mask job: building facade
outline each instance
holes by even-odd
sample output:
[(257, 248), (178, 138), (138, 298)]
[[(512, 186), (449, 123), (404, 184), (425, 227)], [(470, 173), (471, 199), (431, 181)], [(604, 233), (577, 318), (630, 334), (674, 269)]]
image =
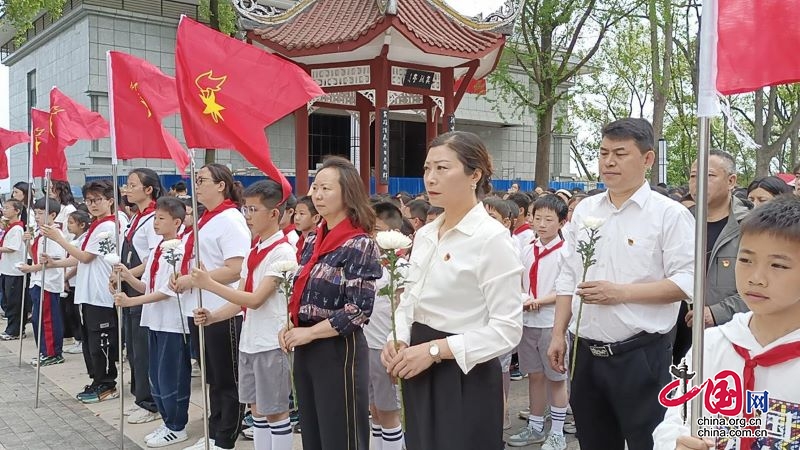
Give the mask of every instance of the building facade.
[[(118, 50), (146, 59), (172, 76), (175, 71), (174, 53), (176, 27), (181, 13), (193, 18), (198, 17), (198, 4), (189, 0), (67, 0), (61, 17), (54, 21), (45, 15), (38, 18), (26, 42), (17, 48), (10, 34), (0, 35), (4, 44), (0, 50), (3, 64), (9, 67), (9, 96), (10, 129), (29, 130), (29, 112), (31, 107), (48, 108), (50, 87), (56, 86), (75, 100), (108, 117), (106, 53), (111, 50)], [(489, 84), (484, 95), (466, 94), (456, 113), (456, 129), (474, 132), (484, 139), (493, 157), (496, 179), (532, 180), (536, 151), (536, 127), (534, 114), (515, 114), (512, 107), (495, 102), (493, 87)], [(312, 172), (325, 154), (338, 154), (356, 159), (361, 138), (357, 118), (342, 112), (312, 107), (313, 112), (309, 117), (309, 168)], [(392, 112), (390, 118), (390, 177), (421, 177), (425, 145), (425, 120), (412, 112)], [(66, 149), (71, 183), (81, 185), (86, 177), (111, 174), (110, 141), (105, 139), (93, 142), (82, 141)], [(294, 175), (295, 117), (290, 115), (267, 129), (273, 161), (287, 175)], [(555, 135), (551, 163), (553, 179), (569, 177), (570, 167), (569, 147), (571, 136)], [(9, 149), (11, 183), (27, 179), (28, 151), (24, 145)], [(252, 175), (258, 172), (236, 152), (221, 150), (216, 152), (216, 162), (228, 165), (236, 173)], [(121, 173), (127, 168), (146, 166), (166, 175), (177, 172), (171, 160), (133, 160), (123, 162)], [(165, 120), (165, 127), (182, 142), (183, 137), (178, 116)], [(198, 164), (204, 160), (204, 150), (197, 149)], [(254, 90), (263, 81), (255, 75)]]

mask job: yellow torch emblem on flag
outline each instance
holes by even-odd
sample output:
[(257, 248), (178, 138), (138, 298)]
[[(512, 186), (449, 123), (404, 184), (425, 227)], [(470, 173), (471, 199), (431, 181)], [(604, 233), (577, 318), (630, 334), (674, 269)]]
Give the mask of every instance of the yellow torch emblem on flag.
[(216, 102), (216, 92), (220, 91), (228, 76), (215, 77), (212, 70), (210, 70), (198, 76), (195, 80), (195, 84), (200, 91), (199, 95), (205, 106), (203, 113), (211, 116), (215, 123), (224, 119), (221, 113), (226, 108)]
[(35, 128), (34, 133), (34, 152), (37, 156), (39, 153), (39, 148), (42, 141), (41, 142), (40, 136), (46, 131), (42, 128)]

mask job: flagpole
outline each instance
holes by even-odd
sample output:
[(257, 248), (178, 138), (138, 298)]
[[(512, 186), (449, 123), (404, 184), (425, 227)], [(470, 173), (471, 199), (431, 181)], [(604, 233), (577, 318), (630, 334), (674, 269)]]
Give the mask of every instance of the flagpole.
[[(205, 439), (205, 449), (209, 450), (210, 446), (209, 437), (208, 408), (206, 376), (205, 343), (205, 339), (204, 326), (198, 326), (199, 355), (199, 359), (201, 379), (203, 415), (203, 427)], [(194, 239), (194, 267), (200, 267), (200, 241), (198, 223), (198, 209), (195, 156), (196, 151), (192, 148), (190, 151), (190, 172), (192, 187), (192, 215)], [(198, 308), (203, 308), (202, 290), (198, 289)]]
[[(41, 280), (39, 304), (36, 340), (37, 350), (37, 355), (41, 355), (40, 348), (41, 350), (42, 330), (43, 308), (46, 295), (46, 276), (47, 264), (43, 262), (41, 272)], [(45, 213), (44, 226), (50, 226), (49, 219), (50, 215), (49, 210), (49, 204), (50, 200), (49, 191), (51, 183), (52, 169), (49, 168), (45, 170), (45, 178), (43, 184), (43, 190), (45, 193), (45, 205), (44, 209)], [(41, 356), (37, 356), (37, 366), (36, 381), (34, 409), (38, 409), (39, 401), (41, 362)], [(42, 253), (47, 254), (47, 240), (46, 236), (43, 241)], [(38, 255), (33, 255), (34, 258)]]
[[(119, 211), (121, 207), (118, 182), (118, 163), (116, 141), (114, 110), (113, 74), (110, 51), (106, 52), (107, 65), (107, 73), (109, 108), (109, 126), (111, 149), (112, 175), (114, 201), (117, 206), (113, 212), (115, 228), (115, 249), (117, 260), (121, 262), (120, 232)], [(117, 330), (118, 362), (119, 366), (117, 384), (119, 391), (119, 426), (120, 436), (119, 448), (124, 449), (124, 396), (124, 371), (123, 348), (123, 308), (119, 305), (116, 309), (117, 315)], [(121, 291), (121, 276), (117, 273), (115, 286), (115, 291), (118, 295)]]
[[(697, 194), (695, 199), (696, 205), (694, 281), (692, 308), (694, 312), (692, 330), (692, 371), (696, 374), (693, 380), (693, 386), (700, 386), (703, 382), (704, 339), (705, 323), (704, 319), (706, 276), (706, 263), (708, 200), (708, 169), (710, 134), (710, 119), (706, 117), (699, 117), (699, 144), (697, 158)], [(699, 428), (698, 423), (703, 411), (702, 395), (692, 399), (690, 420), (691, 436), (698, 436)]]
[[(35, 146), (35, 138), (34, 140), (35, 130), (31, 122), (31, 141), (29, 147), (29, 174), (27, 200), (27, 213), (32, 215), (33, 183), (34, 185), (33, 168), (33, 158)], [(18, 366), (22, 367), (23, 341), (23, 337), (25, 326), (25, 294), (27, 291), (27, 284), (25, 281), (25, 277), (31, 278), (28, 274), (23, 274), (23, 286), (21, 295), (19, 342), (19, 353)], [(27, 263), (28, 257), (28, 245), (24, 245), (23, 254), (23, 263)], [(32, 230), (29, 226), (29, 220), (25, 220), (28, 223), (24, 223), (24, 229), (32, 233)], [(38, 358), (38, 348), (36, 355)]]

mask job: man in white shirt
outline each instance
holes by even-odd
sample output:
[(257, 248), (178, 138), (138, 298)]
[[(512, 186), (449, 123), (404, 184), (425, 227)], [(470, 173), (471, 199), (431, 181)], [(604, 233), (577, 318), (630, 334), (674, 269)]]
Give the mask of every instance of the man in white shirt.
[[(568, 332), (579, 337), (571, 384), (571, 402), (582, 450), (623, 450), (651, 450), (653, 445), (652, 432), (663, 418), (665, 410), (658, 402), (658, 393), (670, 380), (669, 368), (676, 320), (680, 301), (693, 298), (694, 220), (689, 211), (678, 203), (651, 190), (644, 177), (654, 161), (654, 135), (650, 123), (643, 119), (621, 119), (603, 128), (599, 167), (608, 192), (584, 199), (575, 209), (572, 220), (577, 224), (566, 238), (571, 244), (569, 259), (556, 283), (557, 308), (549, 355), (552, 368), (564, 373), (571, 361), (565, 361), (567, 327), (573, 314), (577, 317), (582, 297), (583, 303), (579, 330), (572, 323)], [(582, 283), (583, 267), (581, 257), (577, 252), (581, 242), (589, 242), (587, 228), (581, 225), (589, 218), (602, 220), (595, 246), (595, 262), (588, 270)]]

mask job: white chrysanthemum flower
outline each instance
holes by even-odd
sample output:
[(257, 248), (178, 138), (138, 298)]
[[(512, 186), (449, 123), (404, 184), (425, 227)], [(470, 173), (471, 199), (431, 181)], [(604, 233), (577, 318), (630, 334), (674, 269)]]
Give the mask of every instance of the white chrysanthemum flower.
[(281, 273), (292, 273), (296, 271), (299, 267), (298, 263), (294, 260), (285, 260), (277, 262), (273, 266), (273, 271)]
[(604, 224), (605, 220), (601, 218), (588, 216), (590, 217), (584, 218), (583, 223), (583, 227), (587, 229), (593, 230), (597, 230)]
[(174, 250), (181, 248), (183, 243), (180, 239), (173, 239), (162, 242), (160, 246), (163, 251), (167, 251)]
[(102, 240), (108, 239), (111, 237), (111, 233), (107, 232), (102, 232), (97, 234), (97, 237)]
[(108, 264), (113, 266), (120, 263), (120, 256), (114, 253), (109, 253), (111, 254), (104, 255), (104, 259)]
[(400, 232), (395, 230), (387, 231), (378, 232), (376, 236), (376, 241), (381, 248), (385, 250), (391, 250), (406, 249), (412, 246), (412, 240), (407, 236)]

